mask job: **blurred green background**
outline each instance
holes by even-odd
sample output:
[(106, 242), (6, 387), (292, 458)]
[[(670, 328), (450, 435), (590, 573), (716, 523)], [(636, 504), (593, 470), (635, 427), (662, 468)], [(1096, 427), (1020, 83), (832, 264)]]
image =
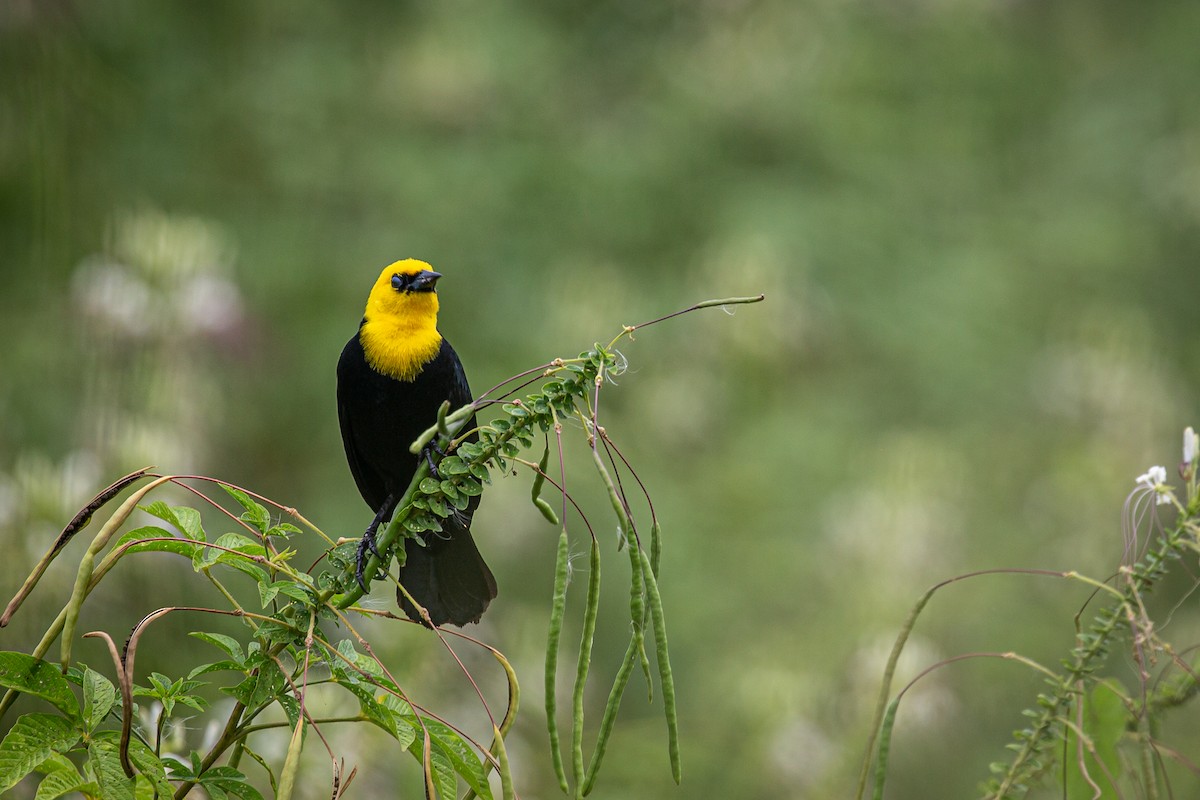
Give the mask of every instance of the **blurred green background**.
[[(974, 569), (1027, 566), (1110, 574), (1121, 557), (1121, 504), (1146, 466), (1177, 463), (1180, 431), (1197, 420), (1200, 221), (1200, 4), (1176, 3), (704, 0), (700, 2), (172, 3), (7, 0), (0, 8), (0, 578), (6, 597), (77, 507), (117, 475), (146, 464), (219, 476), (296, 507), (332, 535), (356, 535), (370, 519), (345, 468), (334, 408), (334, 364), (382, 264), (415, 255), (443, 271), (441, 327), (461, 354), (477, 391), (557, 355), (570, 356), (630, 324), (713, 297), (764, 292), (768, 300), (728, 316), (709, 310), (645, 331), (623, 349), (633, 368), (606, 396), (607, 426), (649, 485), (665, 529), (662, 577), (680, 706), (685, 786), (671, 787), (661, 715), (635, 676), (595, 797), (844, 798), (851, 792), (885, 655), (906, 610), (932, 582)], [(1042, 687), (1039, 676), (1013, 664), (968, 661), (925, 678), (899, 712), (889, 797), (969, 797)], [(510, 478), (490, 487), (474, 529), (502, 590), (477, 634), (510, 655), (526, 689), (521, 720), (509, 748), (523, 798), (556, 797), (541, 709), (541, 663), (556, 533), (528, 503), (528, 482)], [(903, 676), (959, 652), (1015, 650), (1052, 665), (1068, 650), (1086, 590), (1062, 581), (1001, 576), (955, 585), (934, 601), (915, 632)], [(485, 730), (475, 699), (433, 638), (410, 626), (366, 628), (414, 695), (477, 733)], [(83, 624), (122, 636), (142, 614), (164, 604), (219, 602), (186, 564), (148, 558), (128, 566)], [(418, 774), (376, 730), (333, 730), (336, 750), (360, 768), (352, 796), (418, 795)], [(624, 648), (624, 561), (606, 537), (606, 597), (590, 699), (595, 719)], [(77, 542), (2, 637), (4, 648), (28, 648), (67, 596)], [(178, 675), (211, 653), (183, 632), (217, 624), (181, 618), (143, 642), (138, 667)], [(1200, 621), (1190, 600), (1171, 617), (1170, 638), (1183, 648), (1200, 639)], [(328, 796), (329, 763), (315, 746), (303, 768), (307, 798)], [(1163, 737), (1196, 761), (1200, 733), (1182, 724)], [(1168, 609), (1189, 586), (1181, 579), (1160, 598)], [(99, 667), (105, 655), (89, 641), (78, 656)], [(602, 498), (593, 495), (600, 531), (612, 530)], [(1193, 795), (1197, 780), (1181, 771), (1175, 789)]]

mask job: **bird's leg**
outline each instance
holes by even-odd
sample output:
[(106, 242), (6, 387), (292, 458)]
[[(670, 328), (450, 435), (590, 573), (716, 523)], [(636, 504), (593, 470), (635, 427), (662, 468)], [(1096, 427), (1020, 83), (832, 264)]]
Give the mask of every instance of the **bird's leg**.
[(364, 579), (364, 575), (369, 553), (381, 558), (383, 558), (376, 545), (376, 534), (379, 527), (385, 519), (389, 518), (396, 505), (397, 499), (394, 494), (389, 494), (381, 506), (378, 512), (360, 540), (356, 556), (356, 567), (355, 576), (358, 583), (364, 593), (368, 591), (368, 587)]
[(436, 452), (440, 457), (444, 458), (447, 454), (438, 445), (438, 437), (434, 435), (434, 438), (423, 448), (422, 453), (429, 467), (430, 476), (436, 479), (440, 479), (440, 475), (434, 462), (432, 454)]

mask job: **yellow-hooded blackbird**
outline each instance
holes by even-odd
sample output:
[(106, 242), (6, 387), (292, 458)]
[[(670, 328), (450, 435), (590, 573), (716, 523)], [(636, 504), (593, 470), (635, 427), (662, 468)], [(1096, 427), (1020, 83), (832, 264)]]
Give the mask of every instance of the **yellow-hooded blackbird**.
[[(448, 399), (453, 410), (473, 400), (464, 370), (456, 352), (437, 330), (438, 299), (434, 287), (441, 275), (424, 262), (408, 258), (385, 267), (370, 292), (359, 330), (344, 347), (337, 368), (337, 397), (341, 433), (349, 466), (362, 497), (376, 514), (358, 549), (358, 578), (361, 584), (366, 550), (375, 551), (374, 536), (380, 524), (388, 520), (409, 484), (419, 462), (408, 448), (436, 419), (439, 406)], [(497, 592), (495, 580), (472, 539), (469, 527), (480, 497), (474, 496), (467, 508), (442, 521), (442, 531), (421, 533), (423, 544), (405, 539), (406, 562), (400, 571), (400, 583), (429, 613), (433, 624), (477, 622)], [(398, 603), (411, 619), (422, 621), (417, 609), (398, 591)]]

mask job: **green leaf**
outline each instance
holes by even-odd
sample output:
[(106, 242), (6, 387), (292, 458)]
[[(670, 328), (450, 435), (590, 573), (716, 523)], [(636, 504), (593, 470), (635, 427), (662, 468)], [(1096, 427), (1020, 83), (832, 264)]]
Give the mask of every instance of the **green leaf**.
[(357, 551), (358, 541), (354, 540), (341, 544), (329, 551), (327, 558), (331, 566), (338, 570), (342, 570), (354, 563)]
[(251, 561), (236, 557), (232, 557), (227, 561), (222, 562), (228, 566), (245, 574), (257, 582), (268, 581), (270, 577), (266, 570)]
[(268, 530), (266, 534), (269, 537), (275, 537), (288, 538), (293, 535), (302, 533), (301, 529), (290, 523), (279, 523)]
[(157, 672), (151, 672), (148, 677), (153, 687), (153, 695), (161, 698), (171, 694), (172, 683), (169, 677)]
[(260, 625), (256, 635), (258, 639), (274, 643), (280, 643), (289, 645), (302, 643), (305, 633), (281, 622), (265, 621)]
[(250, 676), (234, 687), (223, 687), (222, 691), (232, 695), (250, 709), (256, 709), (272, 700), (282, 692), (285, 682), (284, 676), (273, 661), (265, 661), (258, 666), (258, 672)]
[(442, 531), (441, 524), (438, 518), (428, 512), (422, 511), (418, 511), (410, 514), (403, 522), (403, 527), (411, 533), (420, 533), (426, 531)]
[(89, 732), (95, 730), (105, 718), (115, 703), (117, 694), (116, 687), (104, 676), (88, 668), (84, 674), (84, 708), (83, 712), (86, 728)]
[(0, 652), (0, 686), (38, 697), (49, 702), (61, 710), (73, 721), (81, 720), (78, 702), (68, 683), (57, 666), (25, 654), (16, 652)]
[(245, 662), (245, 657), (240, 643), (235, 639), (229, 636), (215, 633), (197, 632), (193, 632), (188, 635), (215, 646), (226, 652), (232, 659), (240, 664)]
[(245, 511), (240, 518), (248, 523), (264, 534), (270, 529), (270, 514), (266, 508), (255, 501), (242, 491), (226, 484), (220, 484), (224, 490), (234, 498), (237, 503), (243, 507)]
[(195, 780), (197, 776), (195, 769), (171, 757), (164, 757), (161, 762), (166, 768), (170, 770), (170, 780)]
[(469, 473), (481, 481), (490, 481), (490, 475), (486, 465), (479, 463), (471, 463), (469, 466)]
[(135, 800), (163, 800), (162, 795), (156, 791), (154, 784), (141, 774), (135, 776)]
[[(316, 605), (316, 598), (311, 590), (297, 582), (293, 581), (283, 581), (284, 585), (280, 587), (280, 593), (307, 606), (311, 607)], [(297, 577), (301, 582), (310, 576), (300, 573)]]
[(430, 497), (430, 510), (435, 514), (442, 518), (449, 516), (450, 513), (447, 509), (445, 501), (440, 497)]
[(188, 693), (206, 684), (200, 681), (182, 678), (171, 683), (167, 677), (154, 672), (150, 677), (153, 688), (134, 687), (134, 696), (151, 696), (163, 701), (165, 713), (169, 715), (173, 713), (175, 703), (179, 702), (202, 711), (207, 707), (207, 701)]
[[(170, 798), (173, 793), (173, 789), (167, 778), (165, 766), (160, 758), (140, 739), (134, 737), (130, 739), (129, 750), (129, 757), (136, 770), (149, 782), (160, 798)], [(119, 748), (119, 734), (114, 731), (101, 733), (100, 737), (112, 737)]]
[[(267, 775), (270, 783), (273, 795), (278, 793), (276, 777), (271, 767), (264, 758), (248, 746), (243, 746), (243, 753), (248, 756), (258, 763)], [(294, 730), (295, 724), (293, 721), (292, 727)]]
[(441, 461), (438, 465), (438, 469), (441, 474), (448, 475), (452, 475), (465, 474), (468, 470), (468, 465), (459, 456), (448, 456)]
[(351, 681), (341, 677), (335, 677), (335, 681), (344, 688), (356, 696), (360, 704), (360, 709), (364, 717), (393, 736), (399, 739), (396, 721), (390, 710), (374, 696), (371, 685), (358, 681)]
[(309, 606), (316, 606), (316, 600), (312, 593), (292, 580), (283, 580), (268, 584), (262, 582), (258, 586), (261, 600), (264, 608), (280, 594)]
[(77, 771), (58, 770), (48, 774), (39, 785), (35, 795), (35, 800), (56, 800), (60, 797), (73, 793), (77, 793), (89, 796), (98, 796), (100, 791), (98, 784), (91, 782), (79, 775)]
[(106, 800), (135, 800), (134, 787), (134, 780), (125, 775), (120, 759), (119, 750), (119, 740), (109, 737), (97, 737), (92, 740), (88, 748), (89, 758), (99, 786), (101, 796)]
[(201, 513), (195, 509), (184, 506), (172, 507), (176, 522), (176, 526), (187, 538), (200, 541), (206, 540), (206, 535), (202, 525)]
[(252, 709), (265, 704), (272, 700), (284, 690), (286, 683), (284, 675), (274, 661), (268, 661), (259, 667), (256, 684), (250, 698), (252, 702), (247, 706)]
[(35, 800), (53, 800), (71, 793), (77, 793), (95, 796), (99, 794), (99, 786), (83, 777), (73, 763), (64, 756), (55, 754), (37, 767), (36, 771), (45, 775), (35, 794)]
[(128, 546), (127, 553), (148, 552), (169, 552), (193, 558), (199, 549), (197, 545), (186, 539), (180, 538), (164, 528), (153, 526), (146, 526), (129, 531), (117, 539), (113, 549), (120, 548), (129, 542), (145, 539), (160, 539), (160, 541), (152, 541)]
[(49, 758), (55, 752), (68, 750), (76, 744), (80, 737), (80, 732), (72, 725), (72, 721), (56, 715), (32, 713), (19, 717), (0, 743), (0, 792), (9, 789)]
[[(328, 591), (335, 593), (340, 593), (346, 590), (349, 584), (353, 579), (352, 576), (348, 582), (346, 576), (326, 571), (322, 571), (318, 576), (318, 589), (323, 592)], [(327, 606), (322, 606), (318, 612), (322, 618), (333, 618), (325, 615), (332, 615), (332, 610)]]
[[(437, 796), (443, 800), (454, 800), (457, 796), (457, 782), (453, 766), (447, 756), (438, 747), (432, 746), (430, 754), (430, 761), (433, 774), (432, 776)], [(418, 737), (408, 748), (410, 753), (417, 759), (418, 763), (423, 765), (423, 737)]]
[(405, 720), (411, 720), (415, 725), (417, 722), (417, 718), (411, 706), (408, 702), (397, 696), (392, 694), (388, 694), (383, 699), (383, 704), (396, 716)]
[(423, 494), (430, 495), (437, 494), (441, 488), (441, 481), (431, 477), (425, 477), (419, 485), (419, 489)]
[[(236, 533), (229, 533), (220, 537), (214, 544), (227, 549), (203, 548), (201, 556), (193, 556), (193, 565), (196, 570), (207, 568), (219, 563), (233, 567), (256, 579), (267, 574), (253, 559), (265, 557), (267, 551), (260, 542)], [(228, 550), (235, 550), (231, 554)]]
[(207, 547), (197, 547), (192, 556), (192, 563), (194, 571), (199, 572), (205, 569), (210, 568), (216, 564), (223, 552), (213, 548)]
[(406, 720), (394, 715), (393, 719), (395, 732), (395, 736), (401, 748), (407, 749), (417, 737), (418, 733), (416, 728)]
[(218, 793), (248, 800), (263, 800), (261, 793), (248, 782), (245, 775), (232, 767), (221, 766), (209, 769), (200, 776), (200, 783), (214, 798)]
[(194, 509), (187, 507), (170, 507), (160, 501), (155, 501), (139, 508), (176, 528), (186, 538), (197, 541), (206, 541), (206, 537), (201, 524), (201, 515)]
[[(251, 556), (266, 556), (266, 550), (260, 541), (252, 539), (238, 533), (227, 533), (218, 538), (214, 544)], [(225, 561), (230, 561), (240, 560), (236, 555), (221, 551), (220, 558)]]
[(300, 707), (298, 701), (290, 695), (286, 694), (281, 694), (276, 697), (277, 702), (284, 710), (289, 720), (290, 726), (294, 729), (300, 718)]
[(68, 771), (77, 774), (79, 773), (73, 762), (65, 755), (57, 752), (50, 755), (42, 764), (38, 765), (34, 770), (40, 774), (47, 775), (57, 771)]
[(244, 664), (230, 660), (222, 660), (212, 663), (199, 665), (191, 670), (187, 677), (191, 679), (213, 672), (220, 671), (224, 671), (245, 672)]
[(447, 726), (431, 719), (424, 719), (425, 725), (431, 738), (432, 745), (443, 753), (451, 763), (455, 771), (476, 793), (483, 800), (492, 800), (491, 790), (483, 771), (482, 763), (468, 744), (454, 731)]
[(258, 584), (258, 588), (260, 596), (261, 605), (262, 609), (268, 607), (277, 596), (279, 592), (280, 582), (270, 583), (263, 581)]
[(360, 669), (376, 674), (380, 672), (379, 667), (370, 657), (358, 652), (351, 640), (347, 638), (339, 641), (336, 646), (337, 652), (343, 659), (330, 656), (331, 667), (335, 674), (356, 680), (360, 679), (358, 675), (348, 668), (342, 659)]
[(186, 694), (182, 694), (175, 697), (176, 701), (196, 710), (196, 711), (203, 712), (207, 710), (208, 704), (206, 700), (199, 696)]
[(83, 685), (83, 672), (88, 666), (79, 660), (70, 665), (63, 675), (66, 680), (70, 683), (81, 688)]

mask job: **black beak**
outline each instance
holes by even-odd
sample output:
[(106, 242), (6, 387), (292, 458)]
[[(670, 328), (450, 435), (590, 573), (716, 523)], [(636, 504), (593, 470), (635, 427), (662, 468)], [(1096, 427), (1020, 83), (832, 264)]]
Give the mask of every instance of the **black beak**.
[(410, 291), (418, 292), (425, 291), (434, 291), (437, 280), (442, 277), (441, 273), (427, 270), (423, 270), (415, 275), (410, 284)]

